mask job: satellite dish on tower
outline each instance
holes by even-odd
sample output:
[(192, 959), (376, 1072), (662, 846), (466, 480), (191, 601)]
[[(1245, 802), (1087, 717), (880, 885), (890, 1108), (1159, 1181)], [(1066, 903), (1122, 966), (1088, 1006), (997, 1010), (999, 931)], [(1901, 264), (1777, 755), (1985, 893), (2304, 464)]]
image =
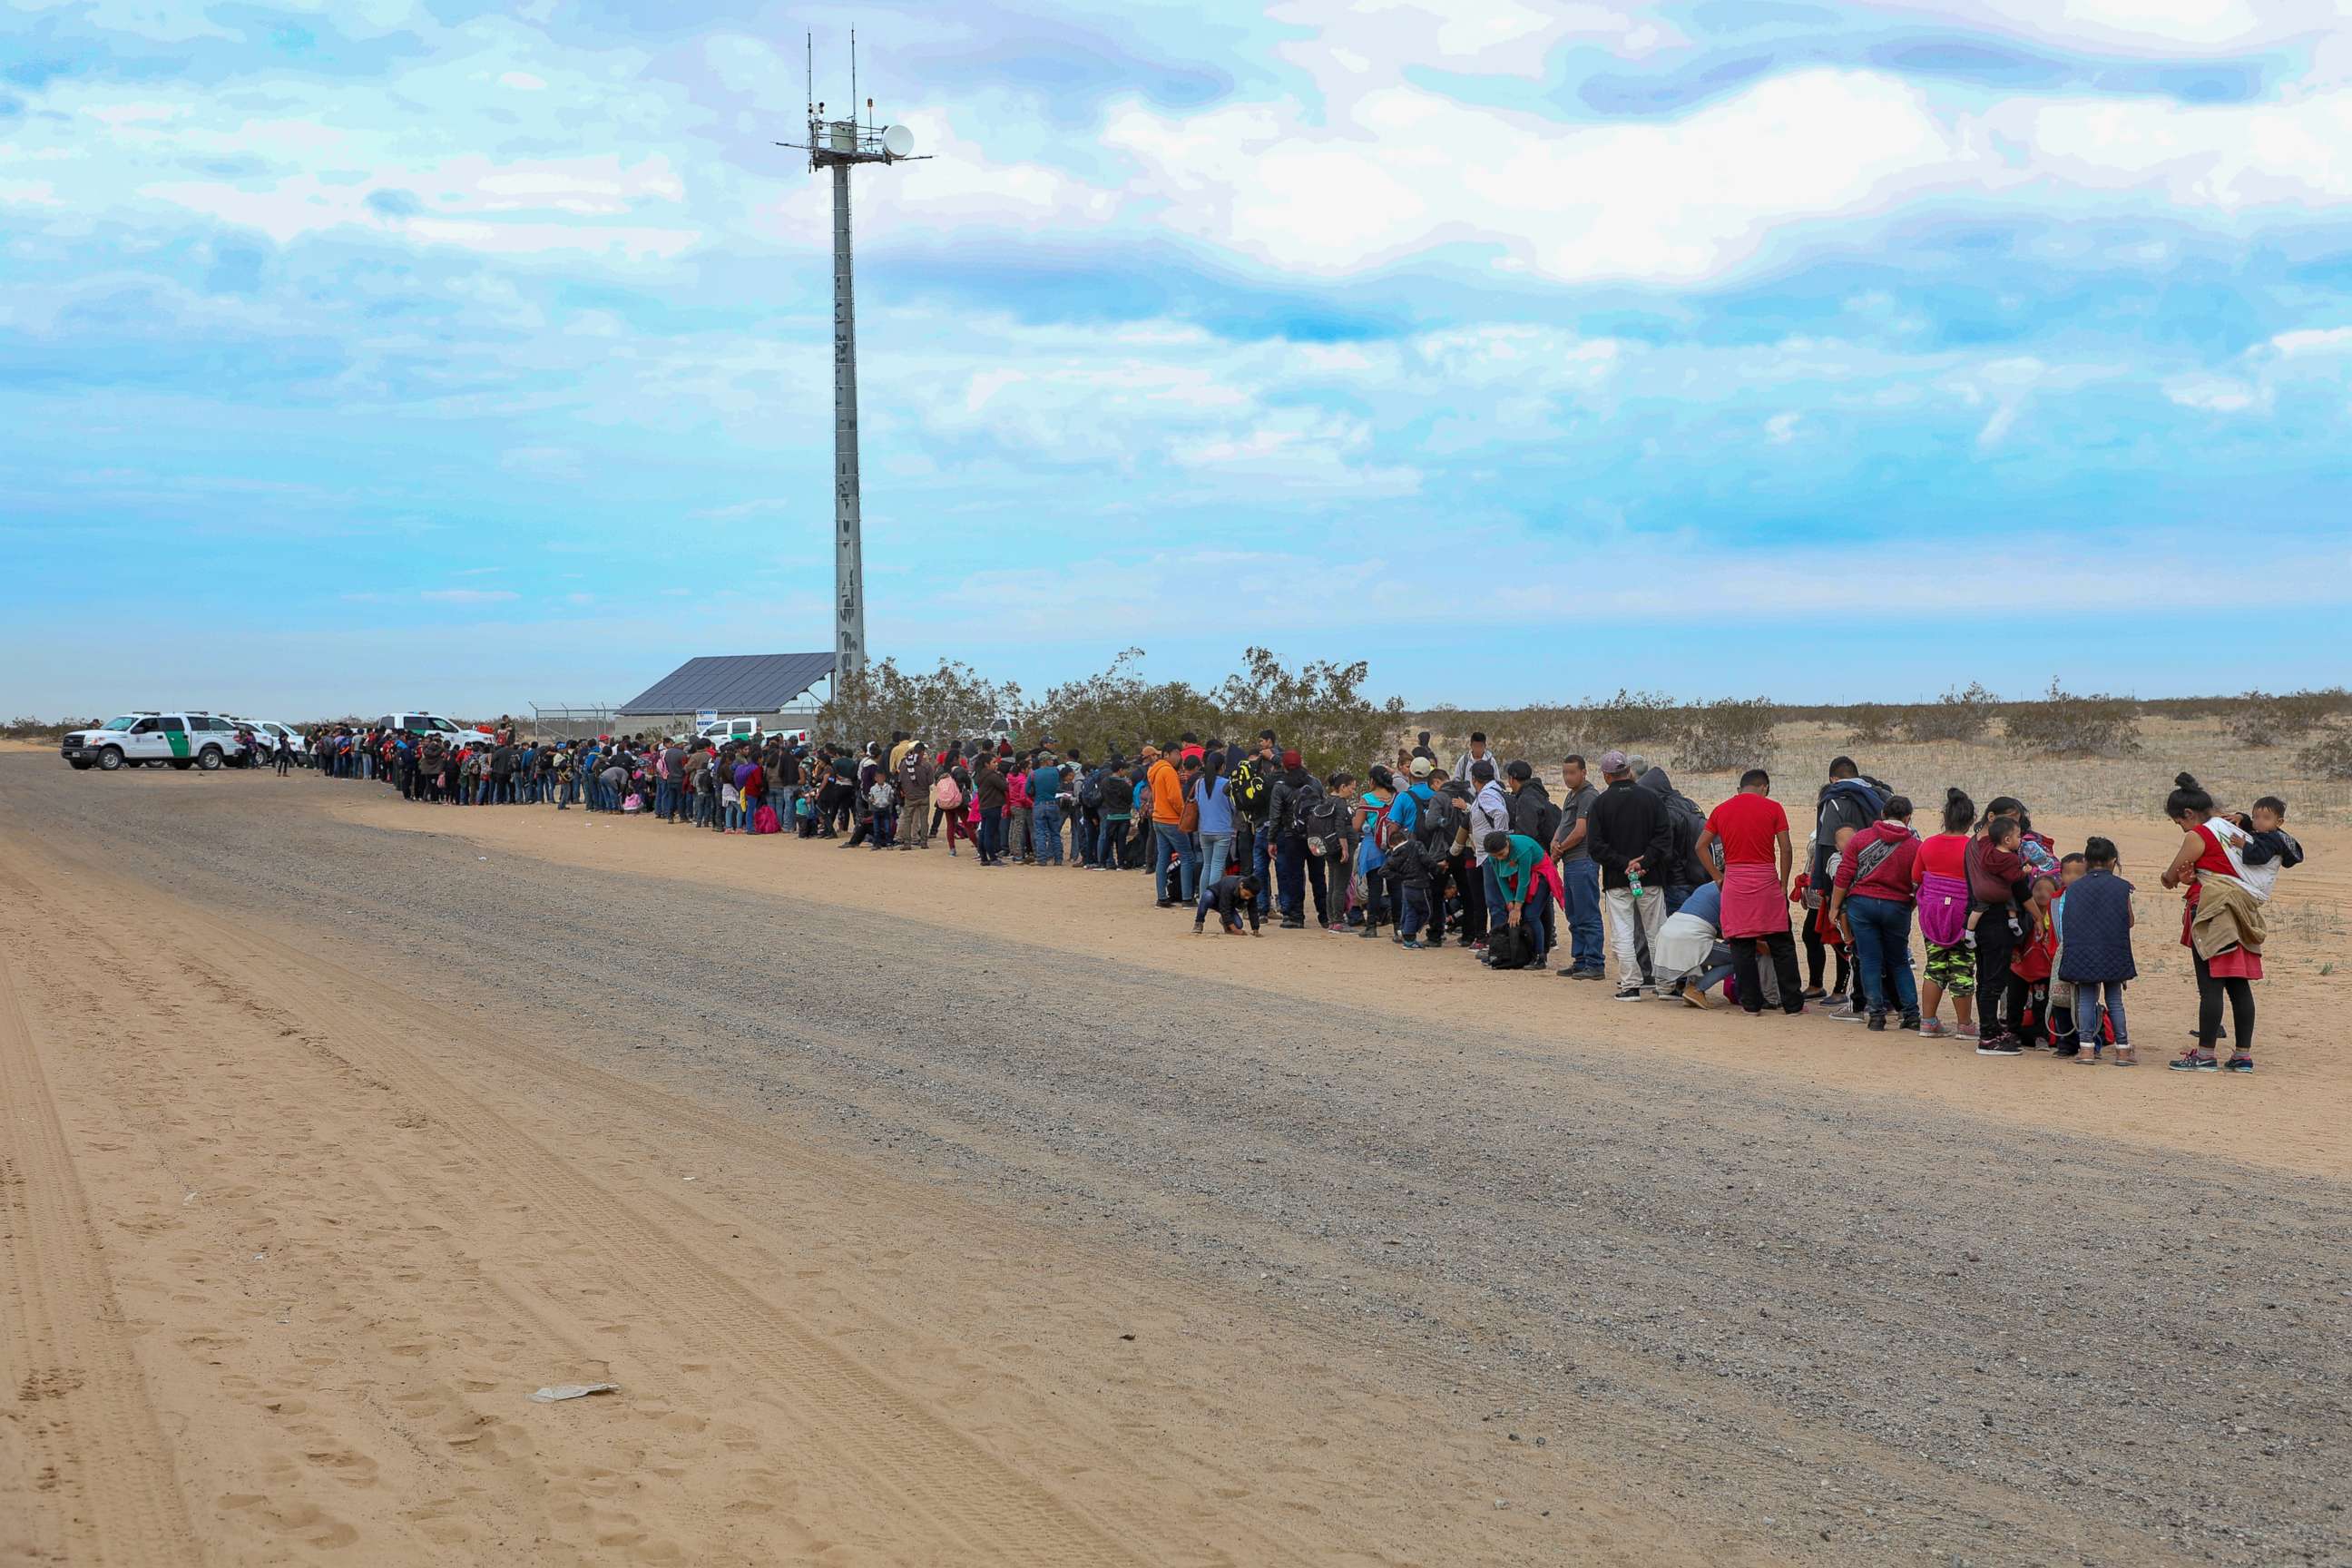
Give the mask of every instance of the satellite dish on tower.
[(915, 147), (915, 139), (910, 129), (903, 124), (893, 124), (883, 131), (881, 140), (883, 150), (893, 158), (908, 157)]

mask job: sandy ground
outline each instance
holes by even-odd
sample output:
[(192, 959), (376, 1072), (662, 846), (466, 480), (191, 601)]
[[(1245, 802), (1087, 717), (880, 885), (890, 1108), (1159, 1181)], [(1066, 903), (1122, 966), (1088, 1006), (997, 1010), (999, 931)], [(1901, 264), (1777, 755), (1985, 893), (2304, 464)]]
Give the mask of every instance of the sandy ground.
[[(0, 1563), (1330, 1563), (2352, 1560), (2342, 1511), (2347, 1087), (2340, 1060), (2345, 831), (2314, 832), (2263, 1001), (2263, 1072), (2247, 1081), (2003, 1061), (1807, 1019), (1751, 1021), (1609, 1003), (1598, 989), (1323, 935), (1193, 940), (1130, 879), (959, 861), (710, 837), (576, 813), (429, 810), (317, 779), (142, 773), (100, 779), (33, 756), (0, 763)], [(2226, 1265), (2223, 1313), (2277, 1294), (2272, 1370), (2172, 1382), (2127, 1352), (2094, 1376), (2153, 1385), (2141, 1439), (2227, 1456), (2273, 1442), (2304, 1469), (2209, 1527), (2135, 1475), (2110, 1495), (2062, 1498), (2011, 1460), (1953, 1456), (1960, 1438), (1881, 1430), (1864, 1377), (1804, 1368), (1805, 1330), (1753, 1368), (1706, 1377), (1638, 1321), (1680, 1311), (1827, 1319), (1808, 1280), (1835, 1273), (1838, 1308), (1886, 1331), (1853, 1354), (1893, 1354), (1941, 1322), (1845, 1244), (1762, 1263), (1646, 1212), (1621, 1232), (1598, 1213), (1566, 1228), (1608, 1237), (1612, 1320), (1526, 1295), (1546, 1273), (1463, 1220), (1458, 1251), (1427, 1254), (1394, 1215), (1485, 1205), (1524, 1232), (1551, 1222), (1443, 1168), (1362, 1242), (1340, 1213), (1250, 1213), (1238, 1183), (1169, 1180), (1141, 1121), (1089, 1142), (1081, 1058), (1131, 1009), (1163, 1017), (1193, 992), (1332, 1019), (1291, 1061), (1365, 1092), (1348, 1137), (1417, 1144), (1414, 1118), (1376, 1109), (1471, 1073), (1486, 1120), (1554, 1093), (1591, 1062), (1646, 1073), (1733, 1148), (1788, 1142), (1799, 1171), (1847, 1158), (1951, 1180), (1957, 1136), (2119, 1173), (2082, 1194), (2084, 1246), (2156, 1225), (2198, 1174), (2296, 1204)], [(980, 1072), (925, 1049), (920, 1011), (891, 1005), (920, 969), (945, 964), (980, 991), (1013, 971), (1072, 1005), (1014, 1017), (992, 1095), (1031, 1089), (1040, 1108), (950, 1113), (897, 1079)], [(880, 952), (814, 1020), (730, 1045), (730, 994), (616, 974), (596, 955), (669, 944), (729, 950), (744, 991), (843, 929)], [(1109, 1100), (1202, 1101), (1171, 1136), (1198, 1156), (1218, 1138), (1218, 1047), (1130, 1062)], [(2132, 1014), (2154, 1057), (2188, 1019), (2187, 983), (2151, 939)], [(1553, 1212), (1612, 1175), (1572, 1158), (1535, 1181)], [(2111, 1267), (2120, 1292), (2181, 1268), (2169, 1236)], [(1827, 1106), (1853, 1107), (1867, 1144), (1790, 1141)], [(1919, 1246), (1974, 1242), (1965, 1208), (1913, 1216)], [(1855, 1235), (1910, 1207), (1872, 1174)], [(611, 1379), (618, 1394), (540, 1405), (538, 1385)], [(561, 890), (576, 883), (624, 931), (590, 934)], [(2162, 825), (2117, 834), (2133, 869), (2160, 858)], [(2069, 1371), (2047, 1367), (2039, 1419), (2064, 1426)], [(471, 902), (475, 882), (529, 888), (548, 908)], [(1534, 1367), (1585, 1379), (1532, 1415)], [(1637, 1103), (1592, 1080), (1603, 1127)], [(784, 942), (735, 922), (764, 900)], [(1462, 1066), (1465, 1026), (1497, 1047)]]

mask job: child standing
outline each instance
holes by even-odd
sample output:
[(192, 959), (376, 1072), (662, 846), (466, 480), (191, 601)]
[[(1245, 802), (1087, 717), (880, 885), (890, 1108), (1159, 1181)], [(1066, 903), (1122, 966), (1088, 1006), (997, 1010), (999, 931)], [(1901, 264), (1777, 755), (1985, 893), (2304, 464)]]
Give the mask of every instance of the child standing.
[(2073, 986), (2056, 977), (2063, 966), (2063, 939), (2064, 900), (2068, 890), (2086, 871), (2087, 864), (2084, 855), (2078, 852), (2066, 855), (2059, 861), (2059, 884), (2049, 904), (2048, 927), (2053, 959), (2053, 977), (2048, 984), (2048, 1016), (2054, 1056), (2071, 1059), (2079, 1056), (2080, 1039)]
[(2122, 996), (2126, 984), (2137, 976), (2131, 941), (2133, 886), (2117, 875), (2118, 855), (2111, 840), (2094, 837), (2084, 844), (2084, 874), (2066, 889), (2063, 909), (2063, 941), (2059, 978), (2075, 987), (2076, 1026), (2091, 1050), (2076, 1058), (2081, 1064), (2097, 1065), (2103, 1043), (2102, 1016), (2112, 1028), (2116, 1066), (2137, 1066), (2137, 1056), (2129, 1042)]

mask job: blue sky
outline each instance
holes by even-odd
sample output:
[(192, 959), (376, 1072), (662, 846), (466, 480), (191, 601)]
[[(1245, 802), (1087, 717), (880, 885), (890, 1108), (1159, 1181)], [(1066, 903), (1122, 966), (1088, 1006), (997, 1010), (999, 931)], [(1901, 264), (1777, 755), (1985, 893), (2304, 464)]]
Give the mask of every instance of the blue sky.
[(621, 0), (480, 7), (451, 0), (14, 0), (0, 28), (0, 711), (55, 713), (170, 701), (297, 716), (414, 702), (462, 711), (625, 698), (690, 654), (823, 647), (829, 641), (830, 286), (826, 188), (772, 142), (799, 133), (804, 28), (819, 37), (819, 97), (846, 99), (846, 28), (858, 26), (862, 88), (935, 158), (858, 177), (859, 311), (871, 643), (905, 662), (951, 655), (1035, 689), (1143, 645), (1155, 675), (1216, 679), (1253, 640), (1292, 658), (1366, 657), (1379, 691), (1471, 704), (1569, 699), (1629, 685), (1802, 700), (1922, 696), (1972, 679), (2017, 693), (2048, 681), (2151, 694), (2343, 680), (2352, 569), (2352, 0), (1693, 0), (1648, 5), (1499, 0), (697, 7)]

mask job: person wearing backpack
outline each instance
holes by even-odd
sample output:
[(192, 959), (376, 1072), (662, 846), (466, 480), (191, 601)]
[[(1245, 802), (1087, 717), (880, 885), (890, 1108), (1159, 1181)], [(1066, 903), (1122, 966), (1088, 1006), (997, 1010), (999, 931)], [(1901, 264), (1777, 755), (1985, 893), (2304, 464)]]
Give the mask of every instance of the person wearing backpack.
[(895, 835), (898, 849), (927, 849), (933, 797), (939, 773), (923, 742), (912, 742), (901, 756), (897, 775), (901, 810)]
[[(1277, 877), (1277, 904), (1280, 930), (1303, 929), (1306, 867), (1308, 857), (1303, 816), (1322, 791), (1304, 768), (1299, 752), (1292, 749), (1281, 754), (1282, 769), (1272, 788), (1268, 829), (1274, 840), (1274, 856)], [(1318, 910), (1325, 902), (1320, 877), (1317, 879)]]
[(1655, 868), (1656, 884), (1663, 892), (1666, 914), (1672, 916), (1698, 887), (1714, 883), (1718, 869), (1714, 859), (1696, 852), (1707, 816), (1688, 796), (1676, 790), (1663, 767), (1650, 767), (1637, 771), (1637, 784), (1659, 797), (1671, 830), (1670, 854), (1664, 866)]
[(1270, 826), (1273, 790), (1282, 770), (1273, 731), (1260, 731), (1255, 751), (1228, 770), (1236, 802), (1236, 835), (1235, 863), (1251, 868), (1255, 897), (1263, 903), (1272, 901), (1274, 839)]
[[(1532, 765), (1525, 760), (1514, 760), (1505, 765), (1503, 782), (1507, 799), (1509, 833), (1532, 839), (1548, 848), (1559, 832), (1561, 812), (1551, 801), (1543, 782), (1535, 776)], [(1558, 950), (1556, 922), (1559, 900), (1548, 900), (1540, 909), (1545, 924), (1539, 942), (1546, 954)]]
[(1206, 752), (1202, 767), (1193, 785), (1192, 797), (1198, 812), (1198, 834), (1202, 864), (1199, 879), (1202, 884), (1213, 884), (1223, 879), (1233, 859), (1238, 808), (1233, 795), (1231, 781), (1223, 775), (1222, 752)]
[(1852, 827), (1858, 833), (1881, 818), (1885, 799), (1892, 792), (1881, 782), (1863, 775), (1852, 757), (1841, 755), (1831, 761), (1827, 781), (1818, 794), (1806, 907), (1812, 909), (1827, 904), (1832, 876), (1827, 866), (1840, 826)]
[(1396, 910), (1398, 943), (1408, 950), (1420, 951), (1424, 945), (1419, 937), (1431, 924), (1431, 902), (1435, 860), (1423, 834), (1435, 807), (1435, 795), (1428, 781), (1434, 769), (1433, 759), (1415, 755), (1408, 765), (1412, 783), (1399, 792), (1377, 828), (1386, 859), (1385, 868)]
[(1129, 773), (1129, 764), (1116, 754), (1097, 777), (1098, 835), (1089, 852), (1090, 866), (1108, 870), (1118, 868), (1134, 811), (1135, 787)]
[(1849, 838), (1833, 875), (1830, 915), (1847, 937), (1864, 1004), (1868, 1029), (1885, 1031), (1890, 1012), (1898, 1012), (1904, 1030), (1916, 1033), (1921, 1026), (1919, 999), (1910, 955), (1915, 871), (1921, 841), (1911, 826), (1912, 802), (1899, 795), (1886, 799), (1880, 820)]
[(1028, 778), (1028, 792), (1032, 804), (1031, 835), (1034, 865), (1062, 864), (1062, 821), (1066, 776), (1051, 751), (1042, 749), (1036, 753)]

